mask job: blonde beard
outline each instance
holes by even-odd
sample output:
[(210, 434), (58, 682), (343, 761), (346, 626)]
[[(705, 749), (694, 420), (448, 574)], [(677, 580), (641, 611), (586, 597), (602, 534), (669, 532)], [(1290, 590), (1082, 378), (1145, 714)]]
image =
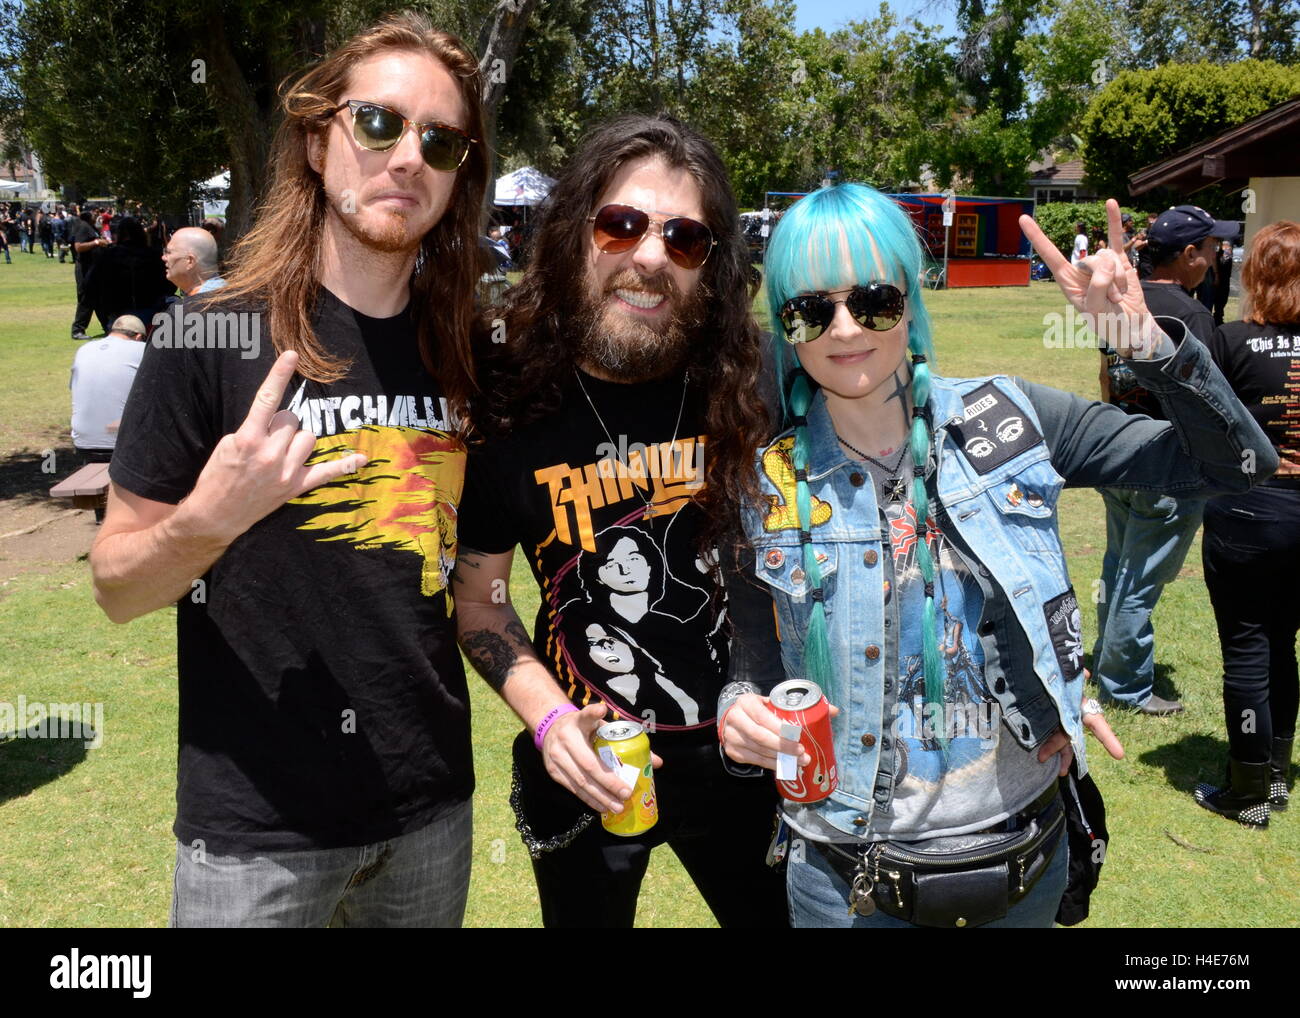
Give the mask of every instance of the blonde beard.
[(330, 195), (329, 208), (346, 231), (364, 247), (377, 252), (387, 254), (408, 254), (420, 247), (424, 234), (412, 238), (408, 228), (408, 218), (395, 209), (378, 212), (369, 209), (364, 218), (356, 212), (344, 212)]

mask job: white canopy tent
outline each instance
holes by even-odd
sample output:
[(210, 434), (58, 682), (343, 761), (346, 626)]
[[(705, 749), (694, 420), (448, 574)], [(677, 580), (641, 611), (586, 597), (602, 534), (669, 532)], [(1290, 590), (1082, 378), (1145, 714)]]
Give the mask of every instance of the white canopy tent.
[(516, 207), (521, 206), (532, 207), (540, 204), (555, 184), (555, 180), (530, 167), (524, 167), (497, 179), (495, 186), (494, 205)]
[(207, 180), (195, 186), (206, 193), (203, 197), (203, 214), (205, 218), (216, 218), (224, 221), (229, 201), (218, 195), (228, 191), (231, 182), (229, 170), (224, 170)]
[(231, 183), (230, 170), (223, 170), (214, 176), (196, 186), (201, 188), (210, 190), (223, 189), (228, 189)]

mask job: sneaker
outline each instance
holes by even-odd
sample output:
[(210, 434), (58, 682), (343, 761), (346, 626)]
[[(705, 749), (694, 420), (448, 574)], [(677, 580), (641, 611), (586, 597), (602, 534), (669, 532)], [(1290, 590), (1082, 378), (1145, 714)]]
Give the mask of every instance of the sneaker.
[(71, 338), (75, 341), (82, 341), (92, 338), (83, 332), (72, 332)]
[(1151, 716), (1167, 716), (1184, 712), (1185, 709), (1181, 702), (1177, 701), (1166, 700), (1153, 694), (1136, 708), (1139, 712)]

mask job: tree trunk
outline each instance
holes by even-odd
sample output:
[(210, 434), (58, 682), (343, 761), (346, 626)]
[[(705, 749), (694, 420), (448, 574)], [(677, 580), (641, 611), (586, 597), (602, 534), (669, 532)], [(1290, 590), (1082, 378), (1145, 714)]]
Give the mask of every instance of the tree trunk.
[(1248, 5), (1250, 17), (1250, 25), (1248, 33), (1249, 43), (1249, 57), (1258, 58), (1262, 45), (1262, 3), (1252, 0)]
[[(485, 24), (478, 41), (478, 48), (481, 55), (479, 66), (483, 81), (482, 91), (485, 143), (492, 179), (496, 176), (495, 151), (497, 108), (505, 91), (518, 50), (537, 0), (498, 0), (491, 21)], [(488, 202), (492, 196), (489, 189)]]
[(206, 66), (207, 84), (215, 93), (214, 105), (229, 151), (231, 176), (225, 238), (228, 244), (238, 239), (251, 225), (253, 214), (265, 183), (271, 131), (267, 112), (260, 107), (227, 38), (222, 17), (214, 13), (206, 19), (203, 32), (199, 33), (198, 44)]

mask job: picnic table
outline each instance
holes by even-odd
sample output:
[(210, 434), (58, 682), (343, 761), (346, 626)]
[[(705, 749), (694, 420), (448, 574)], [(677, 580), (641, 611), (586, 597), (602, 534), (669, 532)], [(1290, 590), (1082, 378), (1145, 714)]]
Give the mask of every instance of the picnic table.
[(109, 485), (109, 463), (92, 463), (84, 466), (50, 489), (50, 497), (70, 499), (77, 509), (103, 509), (106, 503), (106, 498)]

